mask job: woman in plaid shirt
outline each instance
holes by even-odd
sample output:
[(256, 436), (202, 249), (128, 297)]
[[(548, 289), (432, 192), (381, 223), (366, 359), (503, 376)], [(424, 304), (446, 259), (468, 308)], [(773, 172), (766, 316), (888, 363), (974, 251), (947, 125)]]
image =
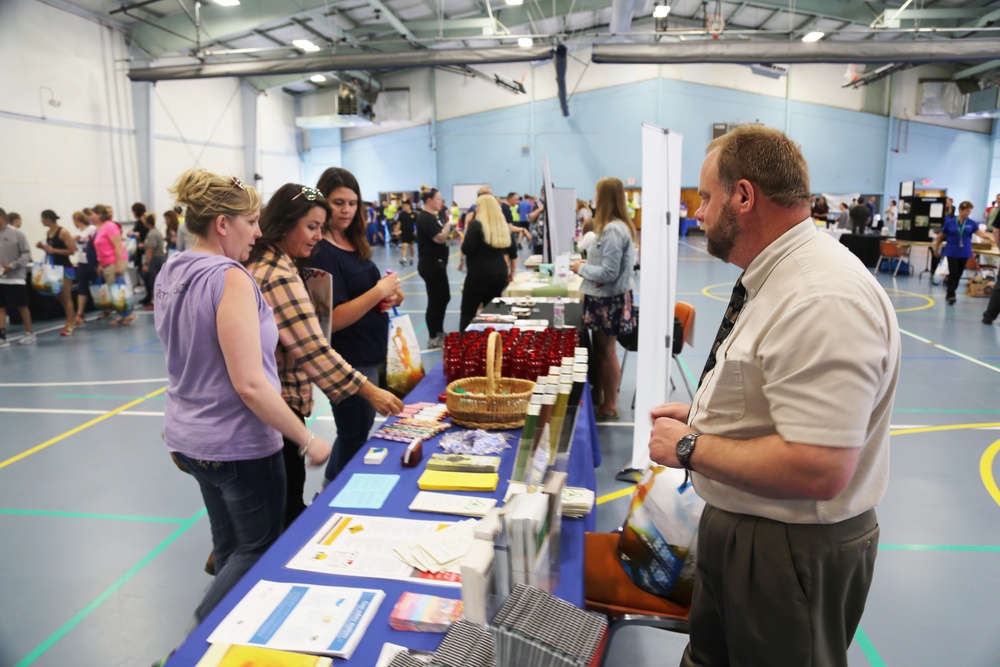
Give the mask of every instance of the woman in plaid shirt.
[[(399, 398), (373, 384), (362, 374), (354, 370), (329, 344), (321, 328), (305, 285), (299, 274), (300, 263), (305, 267), (322, 235), (322, 230), (330, 216), (330, 209), (322, 193), (315, 189), (295, 184), (285, 184), (274, 194), (262, 213), (260, 225), (262, 235), (251, 252), (247, 267), (259, 286), (264, 298), (274, 311), (279, 337), (276, 354), (283, 399), (302, 421), (311, 414), (313, 406), (312, 383), (316, 384), (335, 406), (350, 395), (358, 394), (372, 405), (380, 415), (394, 415), (403, 409)], [(284, 447), (287, 479), (286, 527), (305, 509), (303, 497), (305, 472), (297, 446), (287, 440)]]

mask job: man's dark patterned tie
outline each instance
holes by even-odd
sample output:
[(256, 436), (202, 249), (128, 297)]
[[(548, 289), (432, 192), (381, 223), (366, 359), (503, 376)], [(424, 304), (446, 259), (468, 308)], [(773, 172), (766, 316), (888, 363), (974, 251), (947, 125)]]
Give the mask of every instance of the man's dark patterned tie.
[(742, 282), (742, 273), (740, 278), (736, 281), (729, 304), (719, 328), (712, 348), (705, 365), (699, 381), (699, 388), (706, 376), (715, 366), (717, 362), (716, 355), (721, 344), (729, 336), (733, 329), (740, 313), (746, 302), (747, 291)]

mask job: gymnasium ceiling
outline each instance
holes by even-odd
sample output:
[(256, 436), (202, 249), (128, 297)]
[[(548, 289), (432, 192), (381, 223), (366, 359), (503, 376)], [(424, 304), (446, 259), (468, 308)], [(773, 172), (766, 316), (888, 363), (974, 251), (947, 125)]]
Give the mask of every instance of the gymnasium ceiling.
[[(133, 60), (129, 75), (140, 80), (242, 76), (259, 89), (281, 86), (292, 93), (306, 93), (342, 82), (377, 91), (381, 74), (403, 67), (434, 67), (477, 74), (479, 65), (546, 58), (558, 44), (566, 47), (571, 57), (587, 62), (836, 62), (866, 64), (872, 79), (918, 62), (953, 62), (953, 78), (994, 86), (1000, 78), (1000, 0), (898, 0), (880, 3), (863, 0), (666, 0), (524, 0), (520, 6), (509, 6), (506, 0), (240, 0), (239, 6), (223, 7), (210, 0), (38, 0), (82, 14), (123, 31), (147, 61)], [(292, 43), (305, 38), (319, 49), (307, 53)], [(653, 19), (655, 5), (670, 5), (666, 19)], [(815, 31), (824, 33), (820, 41), (805, 44), (801, 37)], [(530, 47), (517, 44), (520, 38), (531, 38)], [(323, 74), (325, 82), (310, 81), (314, 74)]]

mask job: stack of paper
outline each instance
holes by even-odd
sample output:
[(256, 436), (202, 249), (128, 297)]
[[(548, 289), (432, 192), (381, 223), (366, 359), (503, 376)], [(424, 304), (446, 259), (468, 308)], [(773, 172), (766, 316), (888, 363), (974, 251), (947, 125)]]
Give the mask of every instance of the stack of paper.
[(495, 595), (495, 589), (493, 575), (494, 553), (494, 546), (492, 541), (476, 539), (461, 564), (462, 598), (465, 609), (465, 618), (470, 622), (485, 626), (489, 620), (489, 612), (492, 600)]
[(538, 589), (518, 585), (493, 620), (492, 628), (496, 665), (516, 665), (520, 667), (584, 667), (595, 662), (607, 634), (607, 618), (587, 612)]
[(450, 472), (427, 469), (418, 480), (418, 487), (423, 490), (438, 491), (495, 491), (499, 482), (499, 476), (495, 473), (478, 473)]
[(488, 456), (464, 454), (433, 453), (425, 466), (429, 470), (439, 470), (455, 472), (484, 473), (497, 472), (502, 459), (498, 456)]
[(540, 587), (546, 590), (551, 590), (549, 551), (549, 497), (543, 493), (527, 493), (516, 495), (507, 505), (504, 520), (509, 543), (509, 551), (511, 578), (513, 584), (525, 584)]
[(419, 491), (409, 506), (411, 511), (451, 514), (463, 516), (481, 517), (486, 515), (495, 506), (497, 501), (493, 498), (441, 493), (426, 491)]
[[(585, 516), (592, 511), (595, 500), (594, 492), (584, 487), (563, 487), (561, 507), (562, 516), (576, 518)], [(515, 495), (526, 492), (526, 485), (516, 482), (510, 482), (505, 495), (504, 502), (508, 502)]]
[(401, 561), (417, 569), (433, 573), (456, 569), (474, 541), (475, 519), (468, 519), (452, 524), (444, 529), (424, 536), (414, 541), (400, 545), (393, 549), (394, 555)]

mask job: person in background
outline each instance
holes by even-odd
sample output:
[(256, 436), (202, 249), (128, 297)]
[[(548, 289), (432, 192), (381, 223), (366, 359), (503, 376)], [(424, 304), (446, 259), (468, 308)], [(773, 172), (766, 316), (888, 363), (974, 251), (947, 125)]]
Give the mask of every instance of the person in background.
[[(128, 237), (135, 239), (135, 248), (133, 256), (129, 258), (136, 268), (140, 268), (145, 253), (144, 244), (146, 235), (148, 231), (146, 227), (143, 223), (143, 217), (147, 211), (146, 207), (142, 202), (137, 202), (132, 205), (131, 209), (133, 216), (133, 225)], [(151, 291), (148, 285), (147, 286), (147, 292)]]
[(513, 278), (517, 255), (517, 246), (495, 197), (490, 194), (479, 196), (476, 205), (476, 218), (467, 227), (460, 250), (466, 259), (468, 270), (464, 284), (461, 305), (459, 331), (464, 331), (479, 309), (501, 295), (508, 284)]
[(997, 221), (1000, 220), (1000, 194), (997, 194), (994, 201), (988, 206), (985, 212), (986, 214), (986, 223), (988, 228), (993, 227), (995, 230)]
[(534, 198), (532, 195), (526, 193), (522, 197), (518, 207), (519, 220), (523, 226), (527, 224), (529, 214), (531, 213), (534, 207)]
[(895, 236), (896, 230), (896, 225), (898, 214), (897, 203), (895, 199), (891, 199), (889, 205), (884, 212), (884, 217), (885, 227), (889, 236)]
[[(652, 409), (649, 454), (654, 463), (688, 471), (698, 494), (706, 502), (697, 533), (697, 571), (691, 605), (689, 642), (679, 665), (846, 666), (848, 649), (859, 626), (872, 580), (881, 529), (875, 509), (888, 485), (890, 424), (901, 359), (900, 333), (892, 302), (867, 268), (831, 235), (819, 233), (810, 217), (808, 168), (798, 146), (778, 130), (746, 124), (709, 143), (698, 186), (703, 201), (695, 216), (706, 230), (707, 252), (742, 269), (706, 364), (693, 404), (671, 402)], [(826, 402), (831, 392), (844, 399), (832, 420)]]
[(22, 225), (22, 218), (20, 214), (15, 212), (11, 212), (8, 214), (9, 224), (17, 229), (20, 229)]
[[(283, 400), (302, 424), (313, 411), (313, 384), (317, 385), (334, 406), (353, 394), (358, 394), (372, 403), (381, 415), (395, 414), (403, 408), (397, 398), (384, 391), (350, 366), (328, 343), (298, 269), (307, 267), (330, 213), (329, 206), (320, 191), (290, 182), (278, 189), (267, 204), (260, 220), (260, 237), (250, 253), (247, 268), (259, 287), (264, 299), (271, 309), (278, 328), (277, 365)], [(286, 479), (285, 526), (289, 525), (305, 510), (304, 495), (305, 472), (295, 439), (286, 437), (283, 447)]]
[(419, 249), (418, 273), (425, 283), (428, 301), (425, 316), (429, 339), (428, 349), (438, 349), (442, 347), (444, 338), (444, 322), (447, 306), (451, 297), (447, 268), (449, 255), (448, 242), (454, 227), (453, 223), (442, 223), (437, 216), (443, 204), (440, 192), (432, 187), (422, 194), (423, 210), (418, 213), (416, 220), (418, 251)]
[(416, 215), (413, 211), (411, 199), (405, 199), (402, 203), (402, 207), (397, 216), (400, 234), (401, 252), (400, 265), (413, 265), (415, 252), (414, 244), (416, 239), (415, 230)]
[(570, 269), (584, 278), (580, 289), (584, 296), (583, 323), (594, 335), (594, 356), (599, 382), (594, 401), (600, 405), (594, 412), (598, 420), (616, 420), (620, 418), (617, 402), (621, 371), (616, 348), (617, 336), (632, 333), (636, 322), (632, 290), (632, 278), (636, 252), (635, 241), (637, 234), (626, 205), (624, 185), (619, 178), (605, 177), (598, 182), (596, 188), (597, 211), (594, 216), (594, 229), (597, 239), (589, 248), (586, 260), (575, 260)]
[(71, 232), (57, 224), (59, 217), (53, 210), (47, 209), (41, 212), (41, 224), (47, 228), (46, 242), (37, 242), (36, 246), (48, 255), (54, 265), (63, 267), (64, 275), (61, 288), (56, 298), (64, 310), (65, 320), (65, 325), (59, 335), (66, 337), (73, 335), (76, 315), (73, 302), (73, 285), (76, 275), (71, 259), (76, 252), (76, 244)]
[(813, 218), (818, 224), (823, 223), (828, 229), (831, 223), (828, 218), (829, 208), (825, 196), (819, 196), (816, 199), (811, 208), (811, 214)]
[(183, 173), (169, 191), (187, 209), (186, 223), (197, 239), (195, 245), (166, 264), (157, 277), (154, 316), (156, 330), (165, 352), (168, 379), (163, 436), (167, 450), (198, 481), (211, 526), (216, 576), (194, 614), (200, 623), (282, 532), (284, 525), (285, 481), (282, 436), (294, 442), (312, 465), (325, 464), (331, 445), (313, 434), (282, 401), (275, 354), (279, 336), (273, 313), (243, 264), (261, 233), (258, 224), (261, 201), (256, 189), (237, 180), (194, 168)]
[(947, 258), (948, 268), (948, 275), (946, 281), (946, 298), (948, 305), (954, 305), (957, 300), (956, 294), (957, 288), (968, 261), (972, 256), (972, 236), (978, 236), (991, 243), (993, 237), (979, 230), (979, 223), (969, 218), (974, 206), (970, 201), (963, 201), (959, 206), (957, 217), (953, 216), (946, 217), (935, 240), (933, 248), (934, 252), (940, 256), (942, 242), (946, 242), (943, 253), (943, 257)]
[[(1000, 314), (1000, 291), (995, 286), (990, 295), (987, 308), (983, 315), (982, 322), (988, 325), (992, 324)], [(996, 215), (1000, 209), (1000, 193), (997, 196), (989, 218), (991, 221), (993, 243), (994, 247), (1000, 248), (1000, 215)]]
[[(359, 205), (361, 198), (359, 185), (352, 173), (340, 168), (328, 168), (319, 178), (317, 189), (325, 193), (331, 213), (312, 258), (312, 266), (332, 274), (333, 284), (330, 345), (357, 371), (368, 379), (368, 387), (384, 387), (389, 320), (388, 310), (402, 303), (404, 297), (398, 275), (390, 274), (383, 277), (374, 263), (363, 233), (364, 224)], [(338, 434), (325, 473), (325, 484), (334, 479), (367, 441), (377, 411), (395, 413), (402, 409), (402, 402), (384, 391), (373, 402), (358, 394), (344, 398), (332, 408)]]
[(588, 220), (592, 219), (593, 215), (589, 207), (585, 201), (581, 199), (576, 199), (576, 229), (578, 233), (582, 233), (582, 229), (584, 225)]
[(460, 231), (464, 231), (464, 226), (461, 214), (461, 210), (456, 201), (453, 201), (449, 210), (449, 219), (455, 222), (456, 228)]
[(186, 224), (186, 218), (182, 206), (177, 206), (173, 209), (178, 218), (178, 228), (177, 251), (181, 252), (195, 245), (198, 237), (191, 233)]
[(166, 246), (164, 237), (156, 227), (155, 213), (149, 211), (143, 215), (142, 222), (147, 231), (144, 242), (144, 252), (141, 262), (141, 269), (147, 285), (147, 295), (143, 302), (144, 309), (149, 310), (154, 309), (153, 295), (156, 278), (167, 258)]
[(868, 226), (871, 222), (873, 218), (870, 208), (866, 205), (864, 197), (860, 196), (855, 205), (850, 208), (849, 215), (851, 222), (852, 234), (865, 234)]
[(874, 223), (877, 212), (876, 199), (875, 195), (871, 195), (868, 199), (866, 205), (870, 211), (871, 219), (872, 223)]
[[(93, 241), (99, 265), (99, 274), (106, 284), (115, 285), (117, 278), (124, 276), (128, 262), (122, 238), (122, 232), (120, 226), (115, 222), (111, 220), (111, 210), (106, 205), (97, 204), (93, 210), (101, 222)], [(136, 315), (131, 309), (127, 309), (109, 322), (110, 326), (129, 325), (135, 320)], [(101, 318), (112, 317), (112, 311), (105, 311)]]
[(77, 230), (75, 241), (77, 249), (77, 263), (75, 268), (77, 283), (77, 311), (74, 323), (76, 327), (83, 326), (85, 322), (84, 314), (90, 293), (89, 288), (96, 278), (98, 265), (96, 251), (93, 246), (93, 240), (98, 228), (91, 221), (92, 212), (90, 208), (73, 213), (73, 220)]
[(167, 210), (163, 214), (166, 231), (165, 240), (167, 253), (168, 255), (177, 250), (177, 245), (179, 238), (179, 220), (176, 212), (172, 210)]
[(31, 264), (31, 251), (26, 237), (22, 231), (10, 225), (6, 211), (0, 207), (0, 349), (11, 346), (6, 334), (7, 310), (12, 307), (17, 309), (24, 324), (25, 331), (18, 343), (24, 345), (35, 344), (37, 339), (34, 333), (30, 311), (28, 307), (27, 266)]
[(529, 214), (527, 219), (530, 231), (530, 239), (532, 254), (537, 255), (543, 255), (545, 244), (545, 203), (543, 199), (537, 198), (537, 203), (533, 210)]

